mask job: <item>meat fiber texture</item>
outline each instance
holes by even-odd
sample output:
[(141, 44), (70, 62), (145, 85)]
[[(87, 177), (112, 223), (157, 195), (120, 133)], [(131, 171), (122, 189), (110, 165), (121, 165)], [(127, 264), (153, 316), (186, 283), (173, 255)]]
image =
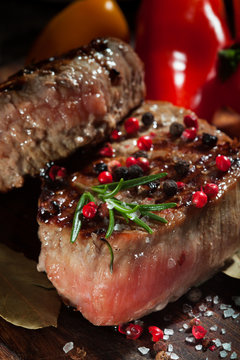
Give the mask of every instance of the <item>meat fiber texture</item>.
[[(192, 141), (188, 141), (182, 137), (174, 137), (169, 134), (169, 125), (176, 121), (182, 124), (184, 115), (191, 113), (185, 110), (166, 103), (157, 103), (147, 102), (132, 114), (139, 119), (140, 129), (136, 135), (130, 136), (125, 133), (124, 127), (120, 128), (123, 140), (110, 143), (115, 152), (115, 158), (102, 158), (97, 155), (87, 164), (82, 170), (58, 181), (45, 180), (39, 202), (38, 222), (41, 247), (38, 269), (45, 272), (64, 300), (76, 307), (91, 323), (98, 325), (115, 325), (124, 323), (165, 307), (168, 302), (175, 301), (191, 287), (211, 277), (240, 246), (240, 224), (239, 220), (240, 204), (239, 180), (240, 174), (239, 144), (204, 121), (199, 120), (198, 136)], [(101, 213), (91, 220), (83, 220), (82, 228), (75, 243), (70, 243), (70, 236), (74, 211), (83, 189), (98, 184), (95, 168), (96, 163), (103, 161), (111, 168), (113, 160), (118, 160), (124, 166), (127, 157), (139, 151), (136, 142), (138, 137), (149, 133), (153, 141), (152, 149), (146, 152), (151, 166), (148, 174), (168, 172), (166, 179), (173, 179), (186, 184), (173, 196), (167, 196), (163, 191), (163, 179), (154, 186), (143, 185), (133, 189), (120, 191), (117, 197), (123, 201), (145, 204), (171, 202), (177, 202), (177, 207), (162, 211), (157, 214), (166, 218), (169, 223), (165, 224), (145, 218), (146, 223), (153, 229), (153, 234), (148, 233), (131, 222), (127, 224), (123, 218), (117, 216), (114, 231), (108, 240), (112, 247), (114, 255), (113, 273), (109, 271), (110, 256), (108, 246), (102, 241), (108, 226), (108, 217)], [(207, 183), (216, 183), (220, 189), (216, 198), (209, 198), (206, 207), (196, 208), (192, 203), (192, 195)], [(225, 172), (218, 170), (215, 160), (217, 155), (227, 155), (231, 161), (231, 168)], [(202, 144), (202, 133), (212, 134), (218, 137), (217, 145), (213, 147)], [(141, 118), (145, 112), (151, 112), (154, 116), (154, 123), (149, 127), (143, 126)], [(176, 165), (181, 159), (189, 163), (188, 173), (176, 173)]]
[(103, 140), (123, 117), (142, 102), (145, 93), (143, 67), (139, 59), (130, 46), (117, 39), (96, 39), (87, 46), (73, 51), (62, 57), (39, 63), (25, 69), (14, 76), (0, 86), (0, 191), (4, 192), (14, 187), (22, 187), (25, 174), (36, 175), (47, 162), (66, 157), (79, 147), (91, 143), (97, 143)]

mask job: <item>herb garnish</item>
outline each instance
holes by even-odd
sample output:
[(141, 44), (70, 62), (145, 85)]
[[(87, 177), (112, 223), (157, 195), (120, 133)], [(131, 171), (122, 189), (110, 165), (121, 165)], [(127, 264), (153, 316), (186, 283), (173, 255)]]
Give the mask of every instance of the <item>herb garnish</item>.
[(114, 229), (115, 220), (114, 215), (115, 211), (122, 216), (128, 223), (130, 220), (134, 222), (139, 226), (145, 229), (148, 233), (152, 234), (153, 232), (150, 226), (143, 221), (139, 216), (146, 216), (153, 220), (162, 222), (167, 224), (167, 220), (153, 213), (152, 211), (160, 211), (166, 209), (175, 207), (177, 203), (149, 204), (138, 205), (131, 203), (126, 203), (119, 200), (114, 196), (121, 190), (123, 190), (148, 183), (159, 179), (165, 177), (168, 173), (160, 173), (152, 175), (140, 177), (135, 179), (127, 180), (120, 179), (120, 181), (107, 184), (94, 186), (82, 194), (76, 208), (73, 220), (73, 224), (72, 228), (70, 242), (75, 242), (80, 231), (82, 223), (82, 210), (85, 204), (91, 201), (95, 202), (99, 200), (107, 204), (109, 211), (109, 225), (106, 233), (105, 238), (101, 238), (107, 245), (109, 249), (111, 257), (110, 270), (112, 273), (114, 256), (111, 246), (107, 240), (111, 235)]

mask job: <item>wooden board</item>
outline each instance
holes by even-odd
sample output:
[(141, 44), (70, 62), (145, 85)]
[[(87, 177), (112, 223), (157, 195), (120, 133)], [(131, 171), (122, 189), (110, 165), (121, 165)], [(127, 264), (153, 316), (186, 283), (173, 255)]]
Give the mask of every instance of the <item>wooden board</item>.
[[(240, 296), (240, 280), (232, 279), (223, 274), (219, 274), (200, 287), (202, 294), (201, 298), (196, 304), (189, 301), (188, 297), (184, 296), (176, 302), (167, 306), (163, 311), (157, 312), (143, 318), (144, 334), (137, 340), (128, 340), (113, 327), (97, 327), (92, 325), (77, 312), (63, 305), (60, 314), (57, 328), (50, 327), (38, 330), (29, 330), (11, 325), (0, 318), (0, 359), (33, 360), (83, 359), (94, 360), (127, 360), (154, 359), (153, 343), (147, 329), (151, 325), (156, 325), (163, 329), (173, 329), (174, 333), (165, 343), (173, 345), (174, 351), (182, 360), (209, 359), (207, 360), (219, 359), (220, 348), (213, 352), (209, 350), (197, 352), (194, 345), (186, 343), (185, 338), (190, 335), (189, 330), (179, 331), (183, 324), (188, 324), (191, 318), (183, 311), (187, 304), (193, 307), (193, 313), (196, 315), (204, 313), (199, 311), (198, 306), (205, 303), (208, 309), (214, 311), (211, 317), (201, 316), (202, 325), (207, 329), (209, 338), (218, 338), (223, 342), (232, 342), (232, 350), (226, 359), (230, 359), (231, 352), (236, 351), (240, 359), (240, 315), (237, 319), (230, 318), (224, 319), (220, 304), (233, 304), (231, 296)], [(37, 260), (40, 246), (37, 236), (36, 211), (40, 185), (37, 180), (29, 181), (23, 189), (14, 190), (8, 194), (0, 195), (1, 241), (17, 251), (22, 251), (27, 256)], [(211, 302), (206, 302), (205, 297), (210, 295), (214, 296), (219, 295), (220, 303), (215, 305)], [(69, 342), (74, 342), (74, 348), (66, 354), (63, 350), (63, 346)], [(141, 345), (150, 349), (149, 353), (143, 357), (138, 349)], [(218, 328), (216, 332), (210, 332), (209, 328), (216, 324)], [(240, 307), (233, 306), (236, 312), (240, 312)], [(226, 335), (220, 333), (222, 328), (226, 329)]]

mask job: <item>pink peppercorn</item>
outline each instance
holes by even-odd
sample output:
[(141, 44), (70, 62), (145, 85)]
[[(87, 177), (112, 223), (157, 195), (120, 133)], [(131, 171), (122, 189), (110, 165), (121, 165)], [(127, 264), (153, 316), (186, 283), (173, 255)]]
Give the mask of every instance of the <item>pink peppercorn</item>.
[(66, 175), (66, 169), (63, 167), (61, 167), (57, 165), (53, 165), (50, 169), (48, 174), (49, 174), (50, 179), (53, 181), (55, 181), (57, 179), (61, 179), (65, 177)]
[(109, 144), (106, 146), (101, 149), (100, 149), (99, 153), (101, 156), (108, 157), (112, 157), (114, 153), (114, 151), (111, 145)]
[(84, 205), (82, 210), (83, 216), (90, 219), (91, 218), (95, 217), (97, 211), (97, 207), (95, 203), (93, 202), (89, 202), (88, 204)]
[(197, 131), (195, 127), (190, 127), (192, 128), (188, 128), (184, 130), (182, 134), (182, 138), (185, 140), (191, 141), (195, 139), (197, 134)]
[(205, 194), (210, 197), (214, 197), (218, 195), (219, 189), (217, 185), (213, 183), (209, 183), (205, 185), (204, 190)]
[(199, 325), (194, 325), (192, 328), (192, 333), (193, 335), (197, 340), (202, 339), (204, 338), (207, 332), (207, 330), (203, 327)]
[(207, 203), (208, 199), (206, 194), (202, 191), (196, 191), (192, 196), (192, 203), (196, 206), (194, 207), (200, 208), (204, 207)]
[(184, 118), (184, 120), (183, 120), (186, 127), (189, 128), (193, 127), (197, 129), (198, 129), (198, 120), (196, 116), (192, 115), (185, 115)]
[(98, 179), (101, 184), (104, 184), (111, 183), (113, 180), (112, 174), (108, 171), (104, 171), (102, 172), (98, 175)]
[(136, 133), (139, 129), (139, 123), (138, 119), (134, 117), (131, 117), (127, 119), (124, 124), (125, 129), (127, 133), (128, 134), (132, 134)]
[(163, 339), (164, 332), (163, 334), (163, 332), (159, 327), (155, 326), (150, 326), (148, 329), (150, 334), (152, 334), (152, 341), (156, 342), (162, 339)]
[(226, 156), (222, 155), (218, 155), (216, 158), (216, 165), (219, 170), (224, 172), (228, 171), (231, 165), (231, 163), (230, 159)]
[(136, 159), (137, 163), (137, 165), (139, 165), (142, 169), (145, 172), (149, 171), (150, 168), (149, 161), (147, 158), (143, 157), (140, 157)]
[(131, 156), (127, 158), (126, 161), (126, 166), (129, 167), (133, 165), (136, 165), (137, 163), (137, 159), (135, 157)]
[(134, 340), (138, 339), (141, 335), (143, 331), (143, 330), (142, 326), (136, 324), (130, 323), (126, 328), (126, 335), (128, 339), (132, 339)]
[(151, 137), (146, 135), (147, 136), (144, 136), (140, 137), (137, 141), (137, 145), (140, 150), (150, 151), (149, 150), (151, 149), (152, 145), (152, 141)]

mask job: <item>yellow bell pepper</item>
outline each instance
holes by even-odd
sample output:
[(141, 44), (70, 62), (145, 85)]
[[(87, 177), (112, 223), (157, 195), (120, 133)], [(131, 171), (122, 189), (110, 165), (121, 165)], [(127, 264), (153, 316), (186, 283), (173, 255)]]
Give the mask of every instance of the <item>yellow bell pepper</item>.
[(117, 3), (113, 0), (79, 0), (73, 2), (54, 17), (47, 25), (36, 41), (27, 58), (27, 63), (39, 61), (50, 57), (59, 55), (72, 49), (89, 43), (93, 38), (98, 37), (112, 36), (127, 41), (129, 40), (129, 31), (127, 22), (122, 12)]

